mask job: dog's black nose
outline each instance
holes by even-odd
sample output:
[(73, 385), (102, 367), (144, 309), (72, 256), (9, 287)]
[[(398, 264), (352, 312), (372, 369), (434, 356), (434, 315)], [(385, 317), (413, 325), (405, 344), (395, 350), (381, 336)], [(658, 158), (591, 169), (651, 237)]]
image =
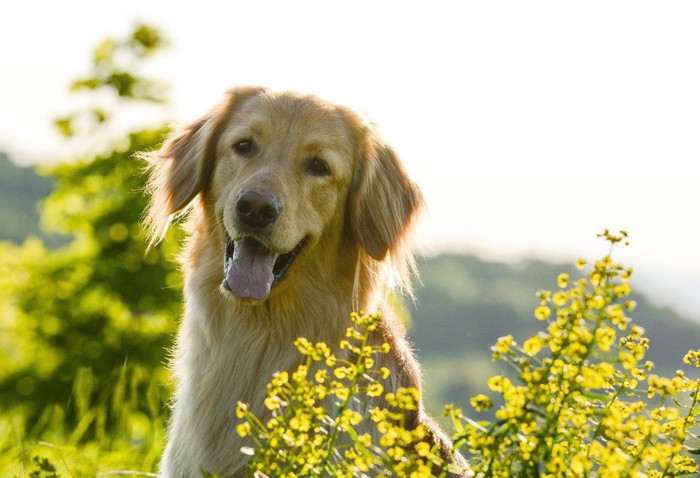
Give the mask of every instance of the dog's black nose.
[(280, 200), (275, 196), (267, 192), (252, 190), (248, 189), (239, 193), (236, 199), (236, 212), (240, 220), (245, 224), (254, 228), (262, 228), (274, 222), (280, 215), (282, 208)]

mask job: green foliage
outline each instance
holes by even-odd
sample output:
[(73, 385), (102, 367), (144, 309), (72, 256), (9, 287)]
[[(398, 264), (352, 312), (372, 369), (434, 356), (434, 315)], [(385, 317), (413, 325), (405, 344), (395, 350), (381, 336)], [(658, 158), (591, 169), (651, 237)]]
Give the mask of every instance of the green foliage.
[(162, 249), (146, 255), (138, 220), (145, 206), (141, 166), (131, 153), (156, 146), (163, 132), (132, 133), (127, 150), (95, 159), (91, 162), (60, 166), (53, 172), (58, 186), (45, 202), (43, 212), (46, 222), (53, 230), (73, 235), (73, 242), (57, 251), (48, 251), (38, 241), (29, 241), (19, 248), (4, 244), (0, 249), (0, 288), (8, 293), (5, 300), (0, 300), (5, 311), (2, 325), (6, 336), (14, 342), (0, 358), (5, 365), (0, 372), (0, 405), (9, 406), (20, 397), (30, 421), (48, 404), (65, 402), (70, 394), (73, 379), (81, 368), (90, 367), (105, 385), (122, 363), (128, 362), (152, 368), (161, 362), (174, 324), (172, 318), (179, 315), (179, 276)]
[(96, 94), (93, 106), (55, 120), (54, 124), (59, 132), (68, 138), (78, 134), (93, 132), (96, 126), (101, 126), (110, 120), (116, 106), (124, 107), (125, 103), (143, 102), (154, 103), (163, 103), (167, 101), (167, 84), (136, 74), (144, 60), (147, 60), (167, 46), (167, 42), (157, 29), (143, 23), (136, 26), (129, 36), (123, 39), (106, 38), (94, 49), (92, 70), (89, 75), (74, 81), (69, 89), (73, 92), (86, 92), (103, 93), (112, 100), (106, 101)]
[[(171, 259), (178, 242), (177, 238), (147, 255), (139, 221), (146, 205), (143, 166), (134, 153), (157, 148), (167, 129), (137, 131), (115, 140), (100, 141), (90, 146), (100, 154), (48, 169), (47, 173), (56, 185), (41, 207), (43, 229), (68, 236), (68, 244), (51, 251), (38, 239), (29, 240), (20, 246), (0, 242), (0, 378), (0, 409), (5, 427), (14, 444), (30, 441), (58, 443), (63, 451), (81, 446), (96, 450), (114, 450), (113, 441), (130, 435), (117, 430), (128, 422), (125, 413), (132, 417), (147, 416), (162, 429), (168, 392), (164, 370), (165, 352), (181, 309), (180, 275)], [(72, 132), (107, 132), (106, 124), (124, 100), (153, 102), (150, 90), (155, 84), (134, 74), (127, 90), (114, 83), (121, 64), (135, 68), (163, 44), (157, 31), (141, 25), (124, 41), (113, 41), (109, 49), (103, 45), (95, 55), (95, 69), (89, 77), (94, 90), (100, 89), (100, 98), (111, 97), (113, 107), (88, 129), (82, 112), (65, 120)], [(151, 451), (150, 468), (158, 456)]]

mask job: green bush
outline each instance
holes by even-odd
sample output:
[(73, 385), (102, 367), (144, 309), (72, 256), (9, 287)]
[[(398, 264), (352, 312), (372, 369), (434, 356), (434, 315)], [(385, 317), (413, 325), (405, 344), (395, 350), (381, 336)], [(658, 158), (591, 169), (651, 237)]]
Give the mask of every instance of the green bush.
[(167, 348), (181, 310), (180, 275), (171, 258), (178, 238), (148, 255), (139, 222), (145, 206), (143, 163), (135, 158), (135, 152), (154, 149), (161, 143), (167, 128), (147, 129), (126, 134), (117, 141), (107, 139), (111, 118), (122, 107), (162, 100), (154, 95), (163, 91), (154, 81), (124, 72), (136, 67), (163, 43), (157, 30), (141, 24), (125, 40), (106, 40), (94, 51), (92, 72), (72, 85), (74, 92), (113, 99), (114, 111), (87, 108), (55, 122), (66, 136), (82, 139), (83, 157), (43, 171), (54, 180), (55, 188), (41, 206), (43, 229), (65, 235), (64, 245), (52, 250), (39, 239), (29, 238), (20, 246), (0, 241), (0, 441), (0, 468), (2, 476), (95, 476), (111, 469), (154, 469), (159, 458), (165, 426), (169, 388), (164, 365)]

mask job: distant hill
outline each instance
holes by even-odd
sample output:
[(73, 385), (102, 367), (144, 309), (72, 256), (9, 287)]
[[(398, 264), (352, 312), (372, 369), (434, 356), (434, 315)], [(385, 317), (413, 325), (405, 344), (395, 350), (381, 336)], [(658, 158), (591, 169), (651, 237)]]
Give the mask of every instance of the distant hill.
[(19, 243), (29, 236), (41, 236), (50, 244), (54, 244), (58, 241), (56, 237), (46, 237), (39, 227), (38, 202), (47, 196), (53, 188), (53, 182), (49, 179), (38, 175), (32, 167), (20, 167), (11, 162), (9, 157), (6, 153), (0, 152), (0, 240), (6, 240)]

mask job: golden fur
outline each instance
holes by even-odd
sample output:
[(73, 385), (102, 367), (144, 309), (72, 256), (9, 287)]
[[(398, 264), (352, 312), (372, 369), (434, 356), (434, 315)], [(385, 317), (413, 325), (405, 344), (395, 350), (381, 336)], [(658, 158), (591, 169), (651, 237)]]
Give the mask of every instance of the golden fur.
[[(223, 102), (200, 119), (172, 134), (160, 150), (149, 155), (151, 203), (146, 219), (156, 243), (173, 216), (188, 210), (189, 237), (183, 259), (185, 278), (185, 310), (172, 363), (176, 387), (167, 446), (160, 467), (164, 477), (196, 477), (204, 469), (225, 476), (245, 476), (246, 456), (238, 450), (247, 443), (236, 436), (234, 410), (238, 400), (249, 404), (251, 411), (264, 420), (271, 415), (263, 405), (266, 384), (274, 372), (293, 369), (302, 361), (292, 342), (299, 337), (337, 345), (350, 324), (349, 313), (354, 310), (382, 310), (385, 318), (371, 339), (375, 343), (390, 342), (392, 350), (377, 366), (387, 366), (392, 372), (388, 391), (403, 386), (420, 387), (419, 367), (404, 337), (403, 327), (382, 304), (389, 286), (397, 284), (410, 292), (408, 277), (414, 263), (405, 241), (424, 202), (419, 189), (407, 176), (394, 151), (379, 138), (373, 128), (352, 111), (310, 96), (251, 87), (229, 90)], [(281, 280), (257, 299), (231, 293), (241, 279), (225, 277), (222, 268), (229, 238), (242, 241), (252, 237), (268, 251), (282, 254), (304, 245)], [(272, 198), (278, 214), (269, 225), (248, 227), (239, 208), (241, 195), (249, 190)], [(450, 444), (438, 427), (420, 410), (408, 419), (411, 426), (423, 422), (430, 425), (432, 437), (448, 455)], [(381, 397), (364, 407), (382, 406)]]

